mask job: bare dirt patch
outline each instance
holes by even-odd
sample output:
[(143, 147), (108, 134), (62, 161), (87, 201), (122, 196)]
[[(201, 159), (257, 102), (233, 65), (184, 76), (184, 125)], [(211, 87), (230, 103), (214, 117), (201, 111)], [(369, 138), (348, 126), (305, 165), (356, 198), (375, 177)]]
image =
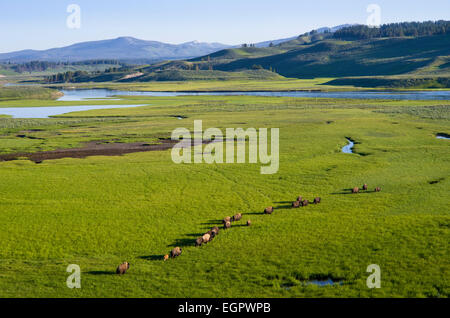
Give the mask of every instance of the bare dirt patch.
[[(26, 158), (36, 163), (40, 163), (45, 160), (51, 160), (65, 158), (85, 158), (91, 156), (118, 156), (129, 153), (153, 151), (161, 151), (173, 148), (174, 147), (188, 148), (194, 145), (194, 141), (180, 143), (180, 140), (173, 140), (164, 138), (160, 138), (158, 144), (154, 144), (138, 142), (134, 143), (110, 143), (107, 141), (95, 141), (86, 143), (83, 147), (62, 149), (57, 150), (27, 153), (0, 154), (0, 161), (10, 161), (17, 160), (20, 158)], [(204, 145), (212, 142), (219, 142), (223, 140), (219, 139), (218, 140), (208, 141), (203, 141)]]
[(159, 151), (169, 149), (179, 142), (168, 139), (162, 139), (159, 144), (137, 143), (114, 143), (92, 142), (86, 143), (85, 146), (78, 148), (72, 148), (50, 151), (46, 151), (31, 153), (17, 153), (0, 155), (0, 161), (7, 161), (16, 160), (19, 158), (27, 158), (37, 163), (47, 160), (66, 158), (85, 158), (89, 156), (117, 156), (129, 153), (152, 151)]
[(125, 80), (133, 78), (139, 77), (145, 74), (141, 72), (135, 72), (137, 73), (129, 74), (121, 78), (120, 80)]

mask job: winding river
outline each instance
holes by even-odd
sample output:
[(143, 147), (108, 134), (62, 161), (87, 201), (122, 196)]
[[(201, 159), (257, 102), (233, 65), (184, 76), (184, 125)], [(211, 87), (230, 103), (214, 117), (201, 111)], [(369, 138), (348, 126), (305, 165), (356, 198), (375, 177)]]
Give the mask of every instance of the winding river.
[[(105, 89), (63, 89), (64, 96), (58, 99), (58, 101), (84, 101), (92, 99), (99, 100), (119, 100), (119, 96), (179, 96), (183, 95), (194, 96), (210, 95), (235, 96), (241, 95), (250, 96), (291, 97), (333, 98), (372, 99), (416, 100), (450, 100), (450, 91), (410, 91), (404, 92), (358, 91), (337, 92), (315, 91), (293, 91), (289, 92), (283, 91), (261, 92), (160, 92), (138, 91), (124, 91)], [(77, 111), (82, 111), (99, 109), (137, 107), (143, 105), (130, 105), (96, 105), (74, 106), (34, 107), (0, 107), (0, 114), (7, 115), (17, 118), (47, 118), (51, 116), (59, 115)], [(347, 150), (351, 151), (351, 147)]]
[(442, 133), (438, 133), (436, 136), (436, 138), (440, 139), (449, 140), (450, 140), (450, 135)]
[(383, 99), (406, 100), (450, 100), (450, 90), (436, 91), (403, 91), (405, 92), (395, 91), (390, 92), (384, 91), (354, 91), (338, 92), (316, 91), (294, 91), (236, 92), (161, 92), (139, 91), (124, 91), (105, 89), (65, 89), (61, 90), (65, 95), (58, 100), (65, 101), (80, 101), (89, 98), (93, 98), (102, 99), (120, 95), (125, 96), (178, 96), (182, 95), (195, 96), (211, 95), (234, 96), (244, 95), (245, 96), (291, 97), (329, 98), (359, 99)]
[(126, 108), (132, 107), (143, 106), (144, 105), (85, 105), (81, 106), (66, 106), (44, 107), (16, 107), (0, 108), (0, 114), (5, 115), (11, 116), (14, 118), (47, 118), (51, 116), (59, 115), (74, 112), (101, 109)]
[(344, 153), (351, 154), (353, 153), (354, 142), (348, 138), (346, 138), (348, 142), (348, 144), (342, 148), (342, 152)]

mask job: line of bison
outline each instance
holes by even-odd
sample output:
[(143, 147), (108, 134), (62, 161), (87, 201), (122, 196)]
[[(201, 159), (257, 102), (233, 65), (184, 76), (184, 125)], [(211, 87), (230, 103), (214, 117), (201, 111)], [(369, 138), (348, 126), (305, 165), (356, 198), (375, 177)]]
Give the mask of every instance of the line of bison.
[[(197, 247), (201, 246), (210, 242), (219, 234), (220, 230), (218, 226), (214, 226), (208, 231), (204, 234), (196, 239), (194, 244)], [(230, 229), (233, 222), (241, 221), (243, 215), (239, 213), (231, 217), (229, 215), (222, 220), (223, 229), (225, 230)], [(298, 196), (296, 200), (292, 202), (291, 207), (294, 208), (306, 207), (310, 204), (309, 200), (305, 199), (304, 200), (302, 196)], [(182, 254), (182, 248), (177, 246), (171, 250), (169, 254), (163, 256), (164, 262), (170, 258), (176, 258)], [(128, 262), (124, 262), (117, 267), (116, 274), (125, 274), (130, 266)], [(364, 184), (361, 189), (359, 187), (355, 187), (351, 189), (351, 193), (355, 194), (364, 191), (368, 191), (368, 185)], [(274, 206), (270, 206), (264, 209), (263, 213), (268, 215), (272, 214), (274, 210)], [(311, 203), (314, 204), (321, 204), (321, 197), (315, 197)], [(380, 192), (382, 188), (376, 187), (373, 192)], [(246, 225), (251, 227), (251, 220), (247, 220)]]
[[(201, 246), (210, 242), (219, 234), (220, 230), (218, 226), (214, 226), (208, 231), (204, 234), (195, 240), (195, 246), (197, 247)], [(239, 221), (242, 219), (242, 214), (238, 213), (232, 217), (227, 217), (222, 220), (223, 228), (225, 230), (231, 228), (231, 223)], [(175, 248), (171, 250), (169, 254), (164, 255), (164, 262), (170, 258), (174, 258), (180, 256), (183, 250), (179, 247), (175, 247)], [(251, 220), (247, 220), (246, 225), (249, 226), (251, 225)]]
[[(366, 184), (364, 184), (361, 189), (359, 187), (355, 187), (352, 189), (352, 193), (358, 193), (362, 190), (363, 191), (367, 191), (368, 189), (368, 185)], [(381, 188), (380, 187), (376, 187), (373, 192), (380, 192), (381, 190)]]

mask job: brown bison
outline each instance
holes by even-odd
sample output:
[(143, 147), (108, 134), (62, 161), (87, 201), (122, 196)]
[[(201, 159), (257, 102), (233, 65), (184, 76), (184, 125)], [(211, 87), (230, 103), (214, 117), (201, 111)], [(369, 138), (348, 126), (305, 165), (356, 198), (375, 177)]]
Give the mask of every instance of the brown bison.
[(243, 214), (239, 213), (235, 215), (234, 215), (232, 219), (233, 221), (237, 221), (241, 220), (242, 216), (242, 215)]
[(251, 226), (251, 220), (248, 220), (246, 224), (247, 226)]
[(316, 197), (316, 199), (315, 197), (313, 203), (316, 204), (322, 203), (321, 202), (321, 198), (320, 197)]
[(229, 229), (231, 226), (231, 222), (226, 222), (224, 225), (224, 229)]
[(379, 187), (377, 187), (373, 190), (376, 192), (380, 192), (381, 190), (381, 188)]
[(203, 239), (204, 238), (201, 237), (197, 238), (195, 242), (195, 246), (201, 246), (203, 243)]
[(362, 188), (364, 190), (368, 190), (368, 185), (366, 184), (364, 184)]
[(116, 272), (116, 274), (122, 275), (125, 274), (128, 269), (129, 269), (130, 265), (128, 262), (125, 262), (121, 264), (117, 267)]
[(211, 228), (211, 232), (214, 233), (214, 234), (216, 237), (219, 233), (219, 228), (217, 226), (213, 226), (215, 227)]
[(231, 222), (231, 217), (227, 216), (229, 217), (224, 218), (222, 222), (224, 223), (222, 224), (226, 224), (227, 222)]
[(301, 202), (301, 206), (305, 207), (306, 206), (309, 204), (309, 200), (306, 199)]
[(210, 230), (205, 234), (209, 234), (210, 236), (210, 241), (212, 241), (212, 239), (216, 236), (215, 231)]
[(272, 214), (272, 213), (274, 209), (271, 205), (270, 207), (265, 208), (264, 213), (267, 214)]
[(300, 202), (301, 202), (303, 198), (301, 197), (303, 196), (298, 196), (297, 201)]
[(295, 201), (293, 202), (292, 203), (292, 208), (298, 208), (300, 206), (300, 202), (299, 201)]
[(359, 193), (359, 188), (357, 187), (355, 187), (352, 189), (352, 193)]
[(208, 243), (211, 239), (211, 235), (207, 233), (202, 236), (203, 243)]
[(172, 249), (170, 253), (170, 257), (173, 258), (180, 256), (182, 252), (182, 249), (180, 247), (176, 247)]
[(164, 261), (168, 260), (169, 259), (169, 255), (167, 254), (165, 255), (164, 256)]

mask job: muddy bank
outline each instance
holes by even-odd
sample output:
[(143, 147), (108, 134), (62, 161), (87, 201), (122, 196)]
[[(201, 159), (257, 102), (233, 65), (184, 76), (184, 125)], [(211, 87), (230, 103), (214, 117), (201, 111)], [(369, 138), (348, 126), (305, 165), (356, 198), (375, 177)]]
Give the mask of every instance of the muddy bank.
[[(129, 153), (153, 151), (162, 151), (175, 147), (188, 148), (194, 146), (194, 141), (181, 143), (180, 140), (174, 140), (163, 138), (159, 139), (160, 144), (152, 144), (139, 142), (135, 143), (110, 143), (103, 141), (95, 141), (86, 143), (83, 147), (62, 149), (58, 150), (29, 153), (0, 154), (0, 161), (10, 161), (17, 160), (20, 158), (26, 158), (36, 163), (40, 163), (45, 160), (49, 160), (65, 158), (85, 158), (91, 156), (118, 156)], [(205, 144), (224, 141), (220, 139), (216, 140), (202, 142)]]
[(73, 148), (50, 151), (46, 151), (31, 153), (17, 153), (0, 155), (0, 161), (7, 161), (16, 160), (19, 158), (26, 158), (37, 163), (47, 160), (66, 158), (85, 158), (89, 156), (117, 156), (129, 153), (166, 150), (171, 148), (180, 141), (175, 141), (168, 139), (162, 139), (159, 144), (135, 143), (112, 143), (90, 142), (79, 148)]

